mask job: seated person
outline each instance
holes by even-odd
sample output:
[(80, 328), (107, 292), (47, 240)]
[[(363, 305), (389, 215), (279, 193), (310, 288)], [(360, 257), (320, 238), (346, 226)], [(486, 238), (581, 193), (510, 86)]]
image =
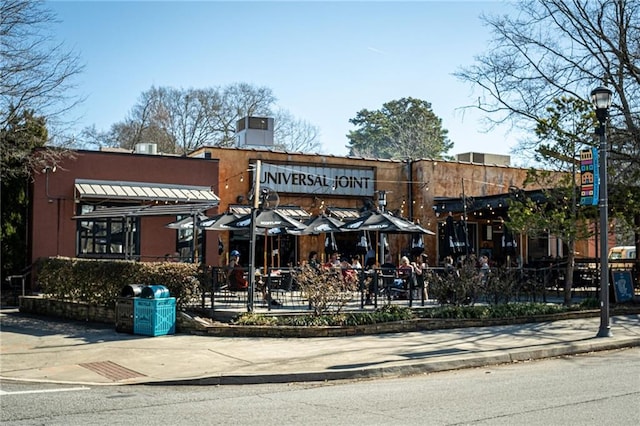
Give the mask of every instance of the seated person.
[(308, 258), (308, 262), (307, 264), (314, 269), (319, 270), (320, 266), (320, 264), (318, 260), (318, 253), (315, 251), (311, 251), (309, 254)]
[(344, 280), (350, 282), (355, 282), (357, 279), (357, 272), (354, 270), (349, 262), (347, 257), (342, 257), (340, 260), (340, 266), (342, 274)]
[(336, 252), (334, 252), (330, 254), (330, 256), (327, 261), (323, 266), (326, 268), (340, 268), (341, 266), (340, 254)]
[(403, 298), (407, 297), (409, 290), (415, 287), (415, 271), (414, 267), (407, 256), (403, 256), (401, 259), (400, 264), (397, 270), (397, 277), (394, 281), (394, 289), (396, 292), (398, 297)]
[(410, 262), (409, 258), (407, 256), (403, 256), (400, 261), (400, 265), (398, 268), (398, 273), (399, 277), (405, 278), (407, 277), (411, 277), (414, 272), (414, 267)]
[(243, 290), (247, 290), (248, 286), (248, 282), (244, 276), (244, 269), (240, 265), (239, 261), (240, 257), (240, 253), (236, 250), (233, 250), (230, 254), (230, 259), (229, 263), (226, 268), (229, 285), (229, 289), (234, 291)]

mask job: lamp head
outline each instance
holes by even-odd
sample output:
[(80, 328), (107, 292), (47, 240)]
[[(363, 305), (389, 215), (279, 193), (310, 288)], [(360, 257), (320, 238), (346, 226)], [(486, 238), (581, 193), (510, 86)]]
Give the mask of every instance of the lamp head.
[(591, 101), (596, 111), (597, 118), (601, 123), (605, 121), (608, 115), (608, 109), (610, 108), (612, 101), (612, 91), (606, 87), (601, 86), (591, 91)]

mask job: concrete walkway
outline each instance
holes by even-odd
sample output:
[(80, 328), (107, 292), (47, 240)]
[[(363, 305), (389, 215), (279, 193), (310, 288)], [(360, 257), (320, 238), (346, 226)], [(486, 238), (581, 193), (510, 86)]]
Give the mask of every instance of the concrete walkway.
[(611, 317), (612, 337), (597, 338), (600, 318), (576, 319), (542, 323), (332, 338), (250, 338), (201, 336), (182, 334), (152, 337), (117, 333), (113, 327), (30, 316), (19, 313), (17, 309), (1, 309), (0, 314), (0, 380), (34, 381), (90, 385), (161, 384), (243, 384), (392, 377), (529, 360), (636, 346), (640, 346), (640, 314)]

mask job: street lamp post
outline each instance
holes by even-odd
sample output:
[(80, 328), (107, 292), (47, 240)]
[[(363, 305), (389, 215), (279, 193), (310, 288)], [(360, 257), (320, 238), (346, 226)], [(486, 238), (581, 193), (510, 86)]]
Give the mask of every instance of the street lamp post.
[(595, 89), (591, 92), (591, 100), (596, 112), (596, 115), (600, 125), (596, 131), (600, 138), (599, 143), (599, 177), (600, 181), (599, 190), (600, 235), (600, 326), (597, 337), (612, 337), (609, 319), (609, 279), (608, 256), (608, 208), (607, 167), (606, 124), (608, 116), (608, 110), (611, 105), (612, 91), (602, 86)]

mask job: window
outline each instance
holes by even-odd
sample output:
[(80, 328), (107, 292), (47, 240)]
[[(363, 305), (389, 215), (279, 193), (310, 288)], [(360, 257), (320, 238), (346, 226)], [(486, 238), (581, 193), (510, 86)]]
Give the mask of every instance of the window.
[[(78, 257), (127, 259), (139, 256), (139, 218), (131, 218), (126, 220), (122, 217), (111, 217), (107, 218), (97, 218), (85, 221), (79, 220), (77, 224), (77, 235), (76, 252)], [(108, 207), (113, 207), (113, 205), (103, 205), (97, 206), (85, 204), (79, 206), (78, 214), (83, 214)], [(127, 232), (127, 222), (129, 222), (128, 228), (131, 232)]]

